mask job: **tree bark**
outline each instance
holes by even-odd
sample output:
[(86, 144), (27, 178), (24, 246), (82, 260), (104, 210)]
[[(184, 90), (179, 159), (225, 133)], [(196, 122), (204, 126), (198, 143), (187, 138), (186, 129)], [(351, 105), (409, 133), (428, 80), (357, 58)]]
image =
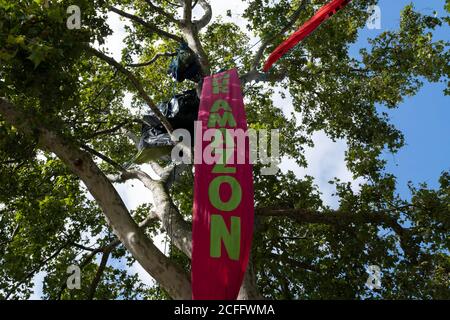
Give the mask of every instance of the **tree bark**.
[(54, 132), (40, 125), (37, 119), (28, 119), (24, 112), (4, 99), (0, 97), (0, 113), (6, 121), (28, 135), (38, 134), (40, 144), (47, 150), (56, 154), (84, 183), (102, 210), (108, 223), (118, 238), (148, 273), (157, 280), (174, 299), (191, 299), (191, 286), (188, 274), (179, 266), (166, 257), (143, 232), (131, 217), (124, 203), (114, 187), (103, 173), (97, 166), (88, 153), (82, 151), (71, 143)]

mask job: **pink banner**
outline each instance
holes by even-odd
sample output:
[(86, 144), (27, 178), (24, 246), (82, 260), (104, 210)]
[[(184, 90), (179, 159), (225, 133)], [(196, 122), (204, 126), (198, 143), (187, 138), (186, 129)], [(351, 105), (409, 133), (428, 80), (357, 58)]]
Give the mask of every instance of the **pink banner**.
[(253, 231), (254, 207), (252, 166), (249, 160), (250, 155), (248, 137), (240, 145), (230, 134), (248, 131), (240, 81), (236, 69), (204, 78), (199, 114), (199, 122), (196, 129), (193, 232), (192, 276), (193, 300), (232, 300), (237, 298), (249, 260)]

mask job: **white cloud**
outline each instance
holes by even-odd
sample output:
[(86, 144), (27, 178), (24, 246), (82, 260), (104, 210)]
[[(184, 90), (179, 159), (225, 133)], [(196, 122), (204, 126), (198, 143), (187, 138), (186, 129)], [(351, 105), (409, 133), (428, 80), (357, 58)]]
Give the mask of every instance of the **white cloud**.
[(306, 169), (298, 166), (293, 159), (283, 159), (282, 163), (280, 167), (283, 172), (292, 171), (300, 178), (305, 177), (306, 175), (314, 177), (315, 182), (318, 186), (321, 193), (321, 198), (326, 205), (336, 208), (338, 204), (338, 199), (332, 195), (335, 191), (335, 186), (327, 183), (336, 177), (343, 182), (351, 182), (352, 190), (356, 192), (359, 190), (359, 184), (364, 181), (361, 179), (354, 180), (351, 172), (347, 169), (345, 161), (345, 152), (347, 149), (347, 144), (342, 139), (334, 142), (321, 131), (313, 135), (314, 148), (306, 148), (305, 155), (308, 165)]
[[(316, 183), (322, 193), (321, 197), (325, 204), (330, 206), (336, 208), (338, 204), (338, 199), (332, 195), (335, 191), (335, 186), (327, 183), (336, 177), (343, 182), (351, 182), (352, 190), (356, 192), (359, 190), (359, 184), (363, 182), (363, 179), (353, 179), (352, 173), (348, 170), (345, 160), (345, 153), (348, 147), (344, 139), (333, 141), (322, 131), (315, 133), (312, 138), (315, 147), (307, 147), (305, 151), (305, 155), (308, 165), (306, 169), (298, 166), (294, 159), (284, 158), (280, 166), (282, 172), (293, 171), (299, 179), (307, 175), (314, 177)], [(279, 88), (274, 96), (274, 105), (282, 109), (286, 117), (290, 117), (293, 112), (297, 119), (297, 123), (301, 124), (301, 114), (294, 111), (293, 101), (292, 97), (287, 90)], [(279, 92), (286, 94), (283, 99)]]

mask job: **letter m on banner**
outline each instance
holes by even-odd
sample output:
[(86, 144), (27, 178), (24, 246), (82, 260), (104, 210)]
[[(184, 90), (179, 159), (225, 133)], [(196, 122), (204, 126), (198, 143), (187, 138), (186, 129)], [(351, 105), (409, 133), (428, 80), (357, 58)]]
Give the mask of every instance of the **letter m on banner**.
[[(200, 154), (202, 161), (195, 164), (193, 232), (192, 275), (193, 300), (232, 300), (237, 298), (248, 263), (253, 233), (254, 207), (253, 177), (250, 159), (249, 142), (246, 138), (245, 151), (237, 150), (238, 145), (228, 138), (227, 130), (247, 130), (246, 117), (238, 72), (234, 69), (204, 79), (199, 114), (200, 130), (197, 125), (195, 151), (197, 160)], [(236, 162), (238, 152), (245, 152), (245, 163)], [(214, 156), (212, 161), (203, 161), (209, 149)], [(209, 135), (204, 133), (212, 130)], [(203, 137), (213, 137), (208, 139)]]

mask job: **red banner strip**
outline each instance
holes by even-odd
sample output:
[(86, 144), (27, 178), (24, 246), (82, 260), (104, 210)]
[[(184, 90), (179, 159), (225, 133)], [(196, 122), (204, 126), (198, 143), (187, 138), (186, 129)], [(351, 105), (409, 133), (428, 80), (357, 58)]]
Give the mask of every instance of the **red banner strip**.
[(324, 6), (309, 20), (304, 24), (293, 34), (273, 51), (265, 63), (263, 70), (264, 72), (268, 72), (274, 64), (290, 50), (296, 46), (299, 42), (303, 40), (308, 36), (315, 30), (324, 22), (334, 14), (348, 4), (351, 0), (333, 0)]

